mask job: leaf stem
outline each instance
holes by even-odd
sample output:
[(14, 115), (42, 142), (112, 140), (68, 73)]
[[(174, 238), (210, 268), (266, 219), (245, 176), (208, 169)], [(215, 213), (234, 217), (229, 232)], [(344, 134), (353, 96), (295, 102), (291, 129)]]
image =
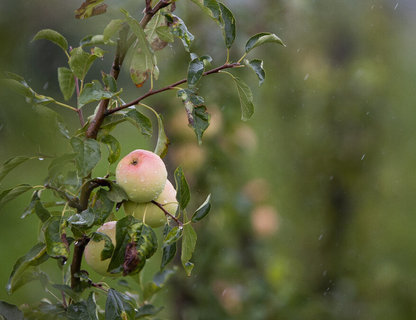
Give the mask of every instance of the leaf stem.
[(64, 103), (62, 103), (58, 101), (54, 100), (54, 103), (61, 106), (72, 110), (76, 112), (78, 112), (77, 109)]
[[(139, 104), (139, 102), (150, 96), (157, 94), (161, 92), (173, 89), (177, 89), (178, 86), (182, 84), (187, 82), (187, 79), (185, 78), (163, 88), (157, 90), (153, 90), (149, 91), (145, 94), (138, 98), (132, 101), (113, 109), (107, 111), (105, 115), (108, 115), (124, 109), (130, 106), (134, 105)], [(230, 64), (225, 64), (221, 66), (210, 70), (203, 73), (203, 77), (211, 74), (217, 73), (224, 69), (240, 67), (243, 66), (239, 63), (228, 63)]]
[(245, 53), (244, 53), (242, 57), (236, 62), (241, 63), (242, 60), (247, 56), (247, 52)]

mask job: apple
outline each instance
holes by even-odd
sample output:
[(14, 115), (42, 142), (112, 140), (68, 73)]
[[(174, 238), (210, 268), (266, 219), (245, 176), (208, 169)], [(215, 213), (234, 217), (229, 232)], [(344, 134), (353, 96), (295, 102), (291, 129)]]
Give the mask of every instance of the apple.
[(139, 203), (144, 203), (156, 199), (164, 189), (167, 179), (167, 172), (165, 164), (159, 156), (152, 152), (146, 150), (138, 149), (131, 152), (122, 159), (119, 162), (116, 169), (116, 182), (123, 188), (130, 200)]
[[(111, 258), (105, 260), (101, 260), (101, 253), (104, 248), (105, 244), (104, 240), (97, 242), (91, 240), (85, 248), (84, 253), (85, 260), (88, 265), (96, 272), (102, 275), (107, 276), (120, 276), (120, 274), (112, 274), (107, 271)], [(97, 231), (98, 232), (105, 234), (110, 237), (115, 248), (116, 242), (116, 225), (117, 221), (110, 221), (103, 224)]]
[[(164, 225), (166, 221), (166, 217), (164, 212), (156, 205), (150, 202), (146, 203), (136, 203), (132, 201), (124, 202), (124, 208), (126, 213), (132, 215), (136, 218), (142, 221), (151, 227), (156, 228)], [(167, 179), (165, 187), (162, 193), (154, 200), (162, 205), (164, 209), (172, 215), (175, 215), (178, 207), (178, 204), (176, 198), (176, 191), (171, 182)]]

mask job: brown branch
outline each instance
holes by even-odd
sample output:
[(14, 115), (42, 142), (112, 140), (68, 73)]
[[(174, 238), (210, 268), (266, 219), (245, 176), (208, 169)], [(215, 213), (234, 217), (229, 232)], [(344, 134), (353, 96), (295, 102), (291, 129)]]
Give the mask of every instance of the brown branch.
[(81, 192), (79, 204), (79, 212), (80, 212), (87, 209), (88, 207), (89, 199), (92, 191), (96, 188), (100, 186), (105, 186), (109, 187), (110, 186), (110, 182), (108, 180), (99, 178), (95, 178), (86, 182), (83, 186)]
[[(130, 106), (138, 104), (141, 101), (148, 97), (159, 93), (165, 91), (173, 89), (179, 85), (180, 85), (187, 82), (187, 79), (182, 79), (163, 88), (156, 90), (152, 90), (143, 95), (136, 99), (123, 105), (113, 109), (107, 110), (106, 114), (104, 115), (108, 115), (124, 109)], [(228, 63), (203, 73), (203, 77), (212, 74), (217, 73), (224, 69), (240, 67), (243, 66), (239, 63)]]
[(71, 288), (75, 290), (75, 291), (79, 291), (81, 290), (80, 285), (80, 279), (79, 274), (80, 272), (83, 253), (86, 246), (90, 240), (90, 238), (84, 235), (81, 239), (77, 240), (74, 245), (74, 250), (72, 262), (71, 267)]
[[(135, 40), (134, 35), (127, 40), (125, 39), (121, 39), (118, 41), (116, 53), (112, 66), (110, 74), (117, 80), (122, 65), (126, 54), (129, 47), (133, 44)], [(96, 139), (100, 127), (103, 121), (107, 111), (110, 100), (106, 99), (101, 101), (96, 114), (94, 118), (88, 128), (86, 134), (86, 138)], [(155, 14), (161, 9), (171, 4), (171, 1), (165, 0), (161, 0), (150, 10), (150, 3), (146, 8), (144, 16), (140, 22), (141, 27), (144, 29), (145, 27)]]
[(183, 228), (183, 223), (173, 215), (168, 212), (163, 206), (163, 205), (153, 200), (151, 202), (157, 206), (163, 211), (165, 215), (171, 218), (177, 223), (180, 228)]

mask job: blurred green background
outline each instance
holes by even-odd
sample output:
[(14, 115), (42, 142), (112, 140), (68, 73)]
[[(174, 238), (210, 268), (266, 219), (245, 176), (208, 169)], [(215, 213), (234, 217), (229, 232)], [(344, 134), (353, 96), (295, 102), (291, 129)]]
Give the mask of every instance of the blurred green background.
[[(244, 44), (251, 35), (264, 31), (274, 32), (283, 39), (287, 47), (265, 45), (255, 50), (249, 57), (264, 59), (266, 82), (258, 89), (255, 74), (248, 70), (231, 71), (252, 85), (257, 112), (249, 122), (241, 122), (237, 94), (230, 79), (220, 74), (204, 78), (200, 91), (212, 116), (212, 124), (200, 148), (186, 122), (185, 111), (173, 92), (168, 92), (146, 101), (164, 115), (168, 134), (172, 143), (166, 159), (171, 178), (175, 167), (182, 164), (191, 186), (194, 208), (212, 191), (213, 207), (209, 217), (197, 226), (198, 239), (193, 276), (187, 279), (182, 270), (173, 278), (159, 304), (166, 306), (162, 319), (416, 319), (416, 231), (415, 198), (416, 177), (414, 173), (416, 134), (416, 74), (415, 51), (416, 3), (412, 0), (389, 1), (375, 0), (350, 1), (332, 0), (225, 0), (237, 19), (238, 35), (230, 56), (236, 60), (242, 55)], [(63, 33), (74, 47), (84, 35), (101, 33), (110, 18), (119, 17), (119, 8), (123, 7), (140, 17), (136, 1), (108, 1), (108, 14), (85, 20), (75, 20), (73, 12), (81, 2), (51, 0), (15, 1), (0, 1), (0, 69), (20, 74), (39, 92), (60, 97), (55, 68), (66, 65), (66, 58), (59, 49), (45, 41), (30, 42), (35, 33), (42, 28), (51, 28)], [(57, 155), (70, 147), (50, 125), (44, 113), (25, 103), (23, 98), (0, 88), (0, 162), (16, 155)], [(1, 208), (0, 219), (0, 299), (17, 304), (37, 301), (40, 296), (49, 297), (35, 282), (9, 297), (4, 289), (15, 260), (27, 252), (36, 240), (38, 224), (36, 217), (19, 218), (31, 197), (27, 194)], [(213, 56), (213, 66), (221, 65), (225, 59), (223, 42), (217, 26), (200, 12), (190, 1), (179, 0), (177, 11), (196, 38), (192, 51)], [(159, 56), (161, 74), (156, 86), (160, 87), (185, 77), (188, 59), (177, 41)], [(13, 171), (1, 184), (1, 190), (20, 183), (40, 184), (47, 173), (48, 160), (34, 160)], [(136, 148), (153, 148), (154, 141), (143, 139), (135, 129), (126, 124), (116, 130), (115, 135), (122, 144), (122, 156)], [(125, 71), (121, 79), (126, 102), (140, 95), (145, 91), (131, 85)], [(76, 130), (77, 118), (65, 109), (62, 113), (72, 130)], [(108, 70), (111, 59), (96, 64), (93, 71)], [(94, 174), (102, 175), (109, 169), (100, 165)], [(54, 269), (57, 264), (51, 263), (47, 268)]]

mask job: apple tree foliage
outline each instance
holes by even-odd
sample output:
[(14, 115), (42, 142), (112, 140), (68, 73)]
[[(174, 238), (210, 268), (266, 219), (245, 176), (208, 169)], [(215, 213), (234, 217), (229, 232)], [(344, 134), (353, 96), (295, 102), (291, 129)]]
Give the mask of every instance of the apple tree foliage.
[[(108, 236), (94, 231), (107, 221), (115, 218), (114, 213), (128, 197), (114, 181), (114, 171), (102, 178), (93, 176), (93, 170), (102, 157), (101, 146), (108, 148), (107, 162), (110, 166), (120, 159), (120, 143), (111, 131), (120, 123), (129, 122), (138, 128), (139, 135), (152, 136), (152, 121), (142, 112), (149, 109), (155, 117), (158, 128), (154, 152), (163, 158), (168, 151), (169, 140), (165, 133), (162, 116), (150, 106), (141, 102), (149, 97), (170, 90), (177, 90), (177, 96), (183, 103), (190, 127), (194, 130), (198, 144), (202, 144), (202, 137), (210, 122), (210, 115), (197, 89), (202, 85), (204, 76), (220, 73), (229, 76), (234, 83), (240, 102), (242, 121), (249, 120), (254, 111), (253, 97), (250, 87), (234, 73), (224, 70), (248, 67), (254, 71), (261, 85), (266, 78), (262, 60), (246, 58), (254, 48), (268, 42), (284, 45), (280, 38), (274, 34), (265, 32), (257, 34), (248, 39), (239, 59), (233, 60), (229, 55), (236, 36), (236, 21), (232, 12), (225, 4), (215, 0), (161, 0), (156, 3), (145, 0), (141, 17), (121, 9), (118, 19), (109, 21), (101, 34), (86, 36), (77, 44), (69, 44), (64, 35), (51, 29), (38, 31), (33, 40), (49, 40), (60, 48), (67, 59), (67, 64), (58, 68), (57, 77), (62, 97), (45, 96), (32, 89), (23, 77), (8, 72), (1, 82), (25, 97), (26, 102), (38, 108), (44, 108), (53, 118), (59, 131), (67, 140), (73, 152), (51, 158), (45, 180), (39, 185), (22, 184), (0, 192), (0, 207), (24, 193), (32, 191), (32, 197), (21, 217), (36, 215), (41, 224), (37, 243), (14, 263), (6, 289), (11, 295), (30, 281), (36, 280), (57, 298), (53, 301), (43, 300), (32, 306), (19, 307), (0, 301), (0, 315), (9, 319), (151, 319), (164, 307), (152, 305), (153, 299), (175, 271), (172, 260), (178, 255), (186, 274), (190, 275), (193, 268), (192, 257), (198, 238), (193, 226), (207, 215), (211, 207), (210, 196), (189, 216), (190, 191), (182, 168), (177, 168), (174, 173), (179, 207), (175, 217), (169, 217), (163, 231), (155, 230), (129, 215), (119, 219), (116, 226), (116, 243), (112, 244)], [(158, 249), (162, 251), (160, 265), (151, 282), (141, 284), (138, 293), (121, 277), (125, 290), (111, 288), (106, 282), (96, 282), (95, 276), (82, 269), (83, 252), (88, 241), (102, 241), (106, 242), (100, 258), (110, 260), (107, 272), (120, 273), (140, 283), (139, 272)], [(188, 6), (197, 5), (208, 19), (213, 19), (222, 31), (225, 50), (225, 63), (217, 65), (208, 54), (192, 52), (192, 43), (195, 38), (182, 19), (175, 14), (176, 5)], [(178, 38), (190, 58), (186, 77), (164, 87), (158, 87), (159, 72), (157, 52), (164, 49)], [(139, 92), (145, 83), (150, 88), (130, 102), (123, 101), (123, 89), (118, 86), (117, 81), (122, 65), (127, 65), (132, 80)], [(107, 5), (101, 0), (87, 0), (75, 11), (77, 19), (85, 19), (106, 12)], [(42, 264), (51, 258), (56, 260), (64, 275), (61, 283), (55, 283), (41, 268)], [(0, 168), (0, 181), (11, 171), (23, 163), (39, 157), (17, 156), (6, 161)], [(72, 110), (80, 123), (79, 129), (74, 132), (69, 131), (62, 116), (56, 112), (56, 107)], [(113, 59), (111, 71), (95, 75), (88, 73), (97, 59)], [(97, 105), (93, 114), (87, 116), (84, 107), (91, 104)], [(108, 57), (106, 47), (115, 46), (115, 57)], [(158, 243), (157, 232), (163, 232)]]

